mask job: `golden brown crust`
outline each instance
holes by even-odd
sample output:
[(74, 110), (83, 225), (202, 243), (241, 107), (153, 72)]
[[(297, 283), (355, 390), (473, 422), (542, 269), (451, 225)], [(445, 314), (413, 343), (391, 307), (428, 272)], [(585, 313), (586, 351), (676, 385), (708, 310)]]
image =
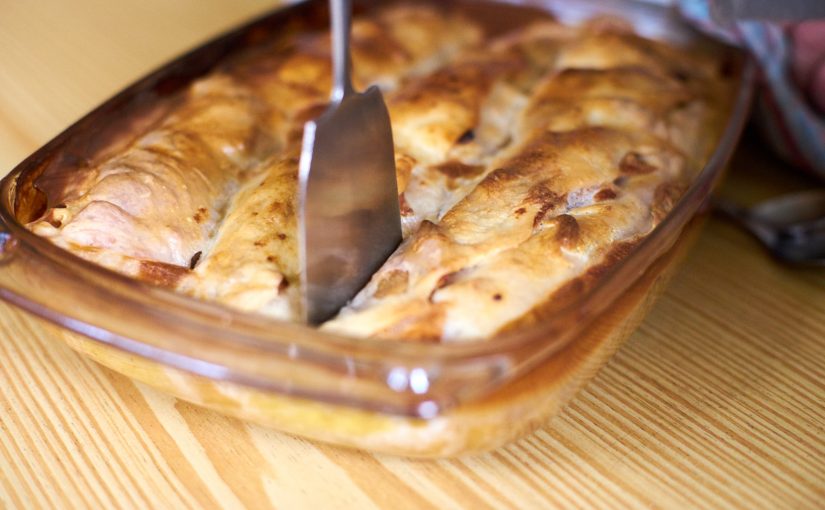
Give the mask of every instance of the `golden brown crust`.
[[(82, 168), (74, 172), (75, 180), (63, 192), (60, 203), (47, 211), (43, 219), (29, 226), (33, 231), (66, 248), (81, 247), (97, 248), (137, 259), (186, 266), (194, 253), (203, 249), (204, 243), (217, 227), (221, 212), (234, 190), (234, 185), (261, 149), (257, 115), (257, 101), (247, 89), (228, 76), (219, 74), (200, 81), (189, 90), (181, 105), (154, 130), (150, 131), (120, 153), (98, 165)], [(103, 264), (109, 257), (98, 250), (75, 250), (79, 254)]]
[(601, 262), (591, 267), (582, 275), (569, 281), (561, 286), (542, 302), (538, 304), (525, 314), (501, 326), (498, 332), (500, 334), (528, 327), (558, 316), (565, 308), (575, 304), (584, 294), (598, 283), (602, 276), (622, 260), (626, 258), (638, 244), (638, 240), (634, 240), (617, 244), (606, 254)]
[[(613, 246), (645, 235), (654, 224), (649, 203), (661, 181), (677, 177), (684, 169), (684, 159), (666, 143), (650, 135), (631, 133), (598, 126), (571, 131), (541, 133), (489, 174), (436, 225), (427, 223), (411, 236), (376, 275), (374, 281), (380, 282), (388, 271), (408, 271), (407, 291), (377, 298), (372, 282), (339, 317), (323, 327), (344, 333), (414, 339), (433, 338), (453, 340), (488, 337), (550, 297), (555, 288), (575, 278), (603, 259)], [(658, 169), (656, 179), (629, 178), (612, 199), (593, 200), (593, 196), (621, 175), (620, 164), (627, 154), (644, 149), (668, 162)]]
[(553, 52), (556, 66), (540, 77), (519, 117), (512, 144), (486, 163), (481, 180), (438, 219), (438, 225), (425, 224), (406, 241), (373, 279), (382, 282), (386, 271), (405, 271), (409, 276), (404, 290), (376, 297), (374, 283), (370, 283), (337, 318), (323, 326), (327, 329), (347, 334), (394, 338), (458, 340), (489, 337), (524, 322), (533, 311), (556, 309), (561, 295), (589, 287), (606, 267), (648, 233), (675, 204), (713, 133), (712, 99), (717, 91), (711, 61), (628, 33), (624, 26), (601, 22), (585, 26), (576, 37), (562, 36)]
[[(394, 6), (365, 18), (357, 18), (353, 21), (351, 38), (354, 86), (360, 90), (374, 84), (380, 85), (385, 91), (393, 89), (406, 75), (423, 73), (435, 67), (464, 47), (477, 43), (480, 37), (478, 29), (460, 16), (420, 6)], [(303, 124), (325, 109), (331, 86), (329, 39), (327, 35), (311, 34), (294, 39), (286, 54), (271, 55), (265, 63), (253, 62), (237, 70), (269, 107), (268, 123), (281, 147), (285, 148), (300, 141)]]
[[(282, 319), (297, 320), (301, 317), (300, 306), (296, 211), (298, 157), (276, 157), (255, 168), (258, 175), (243, 185), (233, 201), (215, 239), (192, 274), (178, 283), (177, 289), (194, 296)], [(374, 18), (357, 20), (353, 27), (353, 56), (356, 82), (362, 84), (378, 83), (391, 90), (404, 76), (418, 72), (455, 51), (458, 46), (472, 44), (478, 36), (473, 26), (459, 27), (461, 19), (455, 16), (440, 17), (433, 9), (402, 7), (383, 11)], [(329, 43), (327, 37), (316, 36), (301, 40), (294, 52), (270, 73), (258, 76), (254, 86), (281, 120), (281, 143), (290, 151), (297, 151), (301, 124), (325, 105), (329, 86)], [(399, 151), (396, 159), (400, 192), (409, 179), (415, 159)], [(441, 34), (424, 36), (428, 30), (441, 30)]]
[(141, 260), (139, 263), (139, 271), (137, 277), (142, 280), (157, 285), (167, 287), (174, 287), (183, 278), (189, 273), (189, 269), (181, 266), (154, 261)]
[[(356, 86), (379, 84), (385, 90), (394, 132), (398, 188), (405, 241), (350, 305), (323, 327), (343, 334), (423, 341), (460, 341), (485, 338), (541, 318), (590, 287), (670, 212), (714, 139), (715, 111), (720, 93), (715, 59), (636, 36), (621, 20), (601, 18), (575, 28), (544, 20), (483, 42), (479, 26), (457, 15), (422, 6), (395, 6), (354, 21), (353, 56)], [(323, 111), (330, 84), (329, 39), (320, 34), (305, 34), (287, 40), (272, 53), (237, 65), (196, 83), (185, 99), (153, 130), (110, 159), (85, 169), (65, 192), (66, 202), (48, 211), (31, 229), (80, 255), (126, 273), (240, 309), (289, 320), (300, 318), (296, 211), (298, 150), (303, 123)], [(132, 200), (140, 191), (151, 199)]]
[(297, 211), (297, 180), (298, 160), (295, 156), (265, 162), (263, 171), (243, 187), (236, 197), (213, 244), (197, 264), (191, 273), (176, 283), (177, 289), (193, 296), (230, 305), (243, 310), (267, 314), (284, 320), (297, 320), (299, 311), (298, 280)]
[(417, 162), (403, 196), (404, 213), (402, 220), (405, 235), (410, 235), (423, 220), (436, 221), (476, 185), (490, 161), (517, 142), (521, 131), (517, 125), (517, 118), (527, 101), (527, 94), (543, 76), (552, 71), (555, 53), (563, 41), (572, 35), (572, 30), (550, 21), (544, 21), (488, 41), (484, 49), (466, 53), (444, 68), (409, 81), (388, 99), (397, 149), (415, 157)]
[[(153, 127), (101, 161), (76, 168), (60, 186), (59, 190), (50, 189), (52, 203), (60, 201), (29, 226), (33, 231), (86, 258), (133, 276), (142, 277), (141, 261), (150, 261), (187, 267), (196, 252), (208, 260), (211, 243), (240, 184), (266, 171), (265, 155), (289, 149), (299, 136), (304, 121), (316, 115), (326, 105), (330, 78), (329, 37), (319, 33), (297, 36), (277, 46), (257, 61), (243, 61), (195, 82), (180, 101), (167, 109)], [(353, 27), (354, 80), (361, 86), (374, 83), (392, 86), (407, 73), (422, 72), (467, 45), (475, 44), (479, 36), (477, 29), (462, 26), (463, 18), (428, 8), (400, 6), (383, 10), (369, 18), (355, 20)]]

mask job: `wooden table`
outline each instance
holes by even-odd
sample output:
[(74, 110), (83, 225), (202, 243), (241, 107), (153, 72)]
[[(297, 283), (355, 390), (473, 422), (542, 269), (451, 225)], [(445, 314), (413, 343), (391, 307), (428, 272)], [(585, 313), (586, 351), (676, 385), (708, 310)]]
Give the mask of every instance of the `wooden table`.
[[(5, 305), (0, 305), (0, 507), (193, 507), (366, 508), (603, 507), (810, 508), (825, 505), (825, 271), (787, 268), (773, 263), (745, 234), (724, 223), (712, 220), (680, 274), (639, 330), (589, 386), (557, 417), (532, 436), (487, 455), (438, 462), (412, 461), (338, 449), (301, 440), (205, 411), (137, 384), (76, 355), (55, 338), (55, 328)], [(121, 2), (94, 0), (22, 2), (3, 1), (0, 18), (0, 169), (8, 169), (89, 109), (147, 71), (212, 34), (264, 9), (273, 2), (208, 0)], [(770, 191), (807, 185), (805, 181), (778, 173), (781, 166), (752, 143), (739, 153), (727, 193), (751, 200)]]

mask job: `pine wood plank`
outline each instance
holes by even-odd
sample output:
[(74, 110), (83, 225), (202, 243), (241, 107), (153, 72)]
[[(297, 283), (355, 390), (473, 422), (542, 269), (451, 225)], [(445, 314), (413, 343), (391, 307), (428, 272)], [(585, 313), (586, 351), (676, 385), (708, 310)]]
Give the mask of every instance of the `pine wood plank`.
[[(825, 272), (775, 266), (744, 233), (712, 220), (686, 264), (641, 328), (563, 413), (531, 436), (486, 455), (441, 461), (413, 461), (315, 444), (207, 411), (155, 391), (87, 361), (56, 340), (57, 329), (4, 304), (0, 305), (0, 508), (221, 508), (305, 508), (315, 506), (365, 508), (638, 508), (642, 507), (763, 508), (816, 508), (825, 496)], [(161, 62), (274, 3), (257, 1), (107, 2), (97, 0), (4, 2), (0, 21), (0, 166), (6, 170), (87, 110)], [(743, 171), (727, 186), (727, 192), (751, 199), (771, 189), (805, 184), (769, 174), (777, 164), (750, 146), (735, 163)]]

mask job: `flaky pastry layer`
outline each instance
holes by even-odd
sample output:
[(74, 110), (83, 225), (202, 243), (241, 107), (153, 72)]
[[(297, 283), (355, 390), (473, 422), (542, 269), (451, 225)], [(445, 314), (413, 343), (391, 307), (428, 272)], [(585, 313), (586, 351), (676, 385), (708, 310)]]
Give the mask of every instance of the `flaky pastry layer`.
[[(359, 294), (323, 329), (348, 335), (426, 341), (461, 341), (491, 338), (557, 298), (558, 294), (646, 236), (666, 216), (706, 157), (716, 135), (723, 82), (716, 59), (640, 37), (620, 21), (599, 19), (574, 28), (543, 19), (509, 34), (486, 37), (480, 25), (458, 14), (420, 6), (393, 6), (356, 21), (353, 30), (354, 77), (359, 87), (377, 83), (385, 91), (393, 127), (404, 242)], [(121, 272), (238, 309), (290, 321), (301, 317), (297, 236), (297, 173), (301, 126), (323, 109), (330, 85), (329, 40), (324, 34), (303, 34), (272, 51), (235, 64), (196, 82), (165, 118), (116, 155), (99, 164), (78, 169), (70, 191), (29, 228), (74, 253)]]

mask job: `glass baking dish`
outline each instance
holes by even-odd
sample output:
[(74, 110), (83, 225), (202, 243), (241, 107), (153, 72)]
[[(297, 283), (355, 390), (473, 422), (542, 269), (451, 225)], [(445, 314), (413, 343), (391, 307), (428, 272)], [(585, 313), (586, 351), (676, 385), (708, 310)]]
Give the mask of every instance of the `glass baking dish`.
[[(691, 30), (671, 11), (660, 6), (629, 0), (611, 2), (535, 0), (516, 2), (460, 4), (492, 19), (516, 20), (540, 9), (549, 10), (563, 21), (574, 22), (593, 13), (616, 13), (631, 21), (642, 35), (683, 43), (703, 44), (727, 55), (734, 82), (724, 128), (704, 167), (667, 217), (620, 261), (610, 265), (596, 282), (579, 289), (550, 312), (536, 314), (531, 325), (484, 343), (427, 344), (341, 337), (297, 324), (280, 322), (195, 300), (88, 263), (28, 231), (23, 225), (43, 211), (45, 195), (35, 187), (38, 178), (79, 159), (92, 159), (117, 142), (117, 135), (133, 123), (152, 121), (187, 85), (233, 55), (251, 50), (276, 36), (326, 25), (322, 2), (306, 2), (285, 7), (218, 38), (160, 68), (104, 103), (19, 164), (2, 182), (0, 208), (0, 298), (64, 327), (64, 338), (72, 348), (117, 371), (189, 401), (297, 435), (348, 446), (409, 456), (436, 457), (488, 450), (528, 432), (556, 413), (637, 326), (702, 222), (693, 218), (706, 202), (739, 137), (748, 112), (754, 77), (753, 65), (744, 56)], [(362, 10), (375, 2), (360, 2)]]

